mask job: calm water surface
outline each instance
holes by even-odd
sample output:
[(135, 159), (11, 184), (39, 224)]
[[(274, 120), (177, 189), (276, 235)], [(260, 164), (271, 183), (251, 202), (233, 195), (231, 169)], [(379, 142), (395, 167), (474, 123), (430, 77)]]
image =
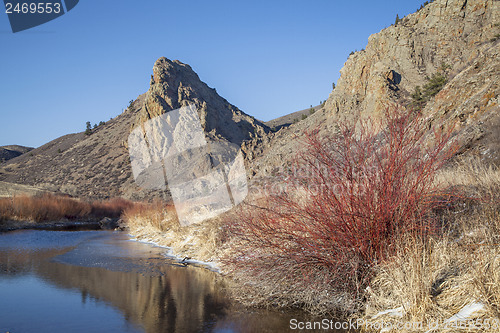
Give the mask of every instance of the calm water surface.
[(312, 319), (301, 313), (285, 313), (276, 311), (250, 310), (231, 305), (223, 293), (222, 279), (215, 273), (203, 268), (183, 265), (165, 257), (165, 249), (142, 243), (130, 241), (125, 233), (106, 231), (76, 231), (72, 232), (27, 230), (0, 234), (0, 333), (33, 332), (231, 332), (289, 332), (289, 322), (291, 318), (307, 321)]

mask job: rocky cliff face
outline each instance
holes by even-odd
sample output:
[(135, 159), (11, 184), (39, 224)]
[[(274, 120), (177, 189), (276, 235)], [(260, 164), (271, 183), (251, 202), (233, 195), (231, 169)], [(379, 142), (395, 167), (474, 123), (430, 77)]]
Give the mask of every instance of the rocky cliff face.
[(431, 76), (438, 71), (443, 64), (450, 66), (449, 73), (451, 77), (458, 75), (477, 58), (497, 43), (493, 40), (500, 31), (499, 22), (500, 5), (498, 1), (490, 0), (439, 0), (431, 3), (420, 10), (402, 19), (397, 26), (391, 26), (369, 37), (365, 50), (357, 52), (350, 56), (341, 71), (341, 75), (336, 88), (330, 95), (325, 108), (332, 112), (340, 112), (350, 110), (373, 114), (382, 111), (387, 103), (399, 98), (409, 98), (409, 94), (413, 92), (416, 86), (424, 86), (427, 76)]
[(240, 145), (244, 140), (263, 135), (268, 131), (268, 127), (242, 111), (217, 94), (216, 90), (210, 87), (200, 80), (197, 74), (192, 70), (190, 66), (177, 60), (172, 61), (163, 57), (157, 60), (153, 68), (153, 74), (150, 88), (146, 95), (145, 103), (139, 115), (138, 124), (142, 122), (183, 106), (194, 105), (198, 111), (202, 127), (205, 133), (214, 139), (222, 139)]
[(500, 64), (499, 60), (500, 42), (500, 1), (490, 0), (436, 0), (418, 11), (404, 18), (398, 23), (370, 36), (365, 49), (350, 55), (341, 71), (341, 76), (322, 110), (302, 121), (271, 136), (269, 145), (263, 148), (254, 141), (251, 145), (256, 154), (252, 163), (257, 174), (267, 175), (287, 161), (291, 153), (298, 149), (297, 139), (305, 129), (317, 128), (332, 133), (337, 121), (346, 117), (363, 116), (378, 117), (388, 105), (395, 104), (409, 105), (416, 87), (426, 85), (427, 79), (444, 68), (448, 82), (439, 93), (428, 101), (422, 113), (428, 118), (443, 121), (458, 121), (461, 135), (465, 142), (463, 152), (477, 154), (491, 162), (500, 163), (500, 134), (499, 130), (500, 114), (498, 105)]
[(140, 188), (136, 183), (132, 174), (127, 141), (130, 131), (150, 119), (185, 105), (194, 105), (198, 112), (205, 135), (215, 141), (233, 143), (239, 146), (243, 140), (264, 135), (268, 128), (232, 105), (201, 81), (191, 67), (178, 61), (172, 61), (161, 57), (154, 65), (150, 89), (134, 101), (129, 108), (120, 115), (95, 129), (91, 135), (80, 133), (63, 136), (25, 154), (11, 160), (0, 167), (0, 181), (31, 185), (47, 190), (69, 194), (74, 196), (95, 198), (99, 199), (118, 196), (134, 199), (157, 198), (168, 198), (169, 194), (165, 191)]

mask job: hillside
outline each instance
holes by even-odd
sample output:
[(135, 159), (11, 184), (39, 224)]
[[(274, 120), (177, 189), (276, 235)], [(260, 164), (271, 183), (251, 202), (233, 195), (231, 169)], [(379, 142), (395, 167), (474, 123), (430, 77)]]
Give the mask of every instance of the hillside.
[(148, 91), (140, 96), (120, 115), (93, 130), (91, 136), (81, 133), (69, 134), (54, 140), (26, 154), (13, 159), (0, 167), (0, 181), (29, 185), (42, 189), (68, 194), (74, 196), (100, 199), (118, 196), (133, 199), (149, 199), (155, 197), (166, 198), (170, 195), (162, 190), (141, 189), (135, 183), (130, 164), (127, 140), (132, 129), (149, 119), (188, 104), (195, 105), (199, 112), (201, 124), (208, 136), (218, 140), (240, 144), (243, 140), (265, 134), (267, 127), (229, 103), (199, 79), (198, 75), (189, 66), (178, 61), (171, 61), (165, 58), (161, 58), (154, 64), (151, 85)]
[[(500, 115), (499, 104), (500, 2), (492, 0), (436, 0), (416, 12), (405, 17), (398, 23), (370, 36), (365, 49), (350, 55), (341, 71), (341, 76), (326, 102), (311, 115), (308, 109), (278, 118), (265, 124), (246, 114), (217, 94), (216, 90), (203, 83), (189, 65), (162, 57), (155, 62), (149, 90), (134, 101), (122, 114), (100, 126), (90, 135), (79, 133), (66, 135), (0, 165), (0, 181), (23, 184), (76, 196), (99, 198), (118, 196), (136, 199), (170, 196), (165, 190), (141, 190), (134, 181), (129, 158), (127, 138), (133, 129), (160, 115), (187, 105), (196, 107), (205, 136), (215, 142), (226, 142), (241, 146), (246, 160), (248, 176), (265, 177), (289, 162), (300, 149), (304, 131), (319, 129), (321, 133), (334, 133), (336, 125), (341, 119), (359, 117), (379, 117), (387, 106), (397, 104), (405, 105), (414, 112), (421, 112), (430, 123), (457, 122), (457, 133), (465, 143), (459, 152), (468, 156), (476, 155), (489, 163), (500, 164)], [(417, 89), (424, 89), (438, 73), (445, 79), (438, 92), (419, 102), (417, 111), (414, 97)], [(196, 164), (207, 169), (207, 161)]]
[[(323, 108), (306, 119), (270, 135), (267, 139), (249, 143), (247, 149), (253, 151), (250, 155), (254, 172), (260, 176), (266, 176), (292, 158), (300, 145), (297, 140), (305, 131), (318, 128), (324, 133), (335, 132), (335, 124), (341, 119), (359, 116), (377, 118), (389, 104), (409, 105), (417, 86), (424, 87), (428, 81), (426, 77), (431, 77), (445, 67), (447, 82), (438, 94), (429, 99), (422, 111), (425, 117), (434, 122), (458, 122), (459, 135), (466, 141), (461, 153), (479, 156), (489, 163), (500, 164), (500, 132), (499, 88), (500, 60), (500, 2), (491, 0), (436, 0), (418, 11), (402, 19), (397, 26), (393, 25), (369, 37), (366, 49), (350, 55), (341, 71), (341, 76)], [(270, 142), (261, 146), (260, 141)]]
[(322, 108), (322, 105), (318, 105), (313, 107), (293, 112), (289, 114), (273, 119), (264, 123), (275, 130), (279, 130), (283, 127), (285, 127), (302, 120), (318, 110)]
[(21, 155), (32, 150), (34, 148), (16, 145), (9, 145), (7, 146), (0, 146), (0, 163), (11, 159)]
[(25, 185), (6, 182), (0, 181), (0, 197), (9, 197), (15, 195), (19, 195), (23, 194), (30, 195), (36, 195), (41, 193), (40, 189), (31, 186)]

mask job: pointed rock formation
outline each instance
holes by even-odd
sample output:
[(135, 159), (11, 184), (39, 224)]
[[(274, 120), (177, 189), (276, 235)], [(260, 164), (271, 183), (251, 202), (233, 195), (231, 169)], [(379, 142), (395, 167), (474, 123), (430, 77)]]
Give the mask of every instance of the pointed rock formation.
[(139, 123), (183, 106), (194, 105), (198, 111), (202, 127), (207, 134), (214, 139), (220, 138), (239, 145), (245, 140), (265, 134), (268, 130), (267, 126), (250, 116), (246, 114), (217, 94), (216, 90), (210, 87), (199, 79), (198, 75), (194, 72), (190, 66), (177, 60), (172, 61), (163, 57), (157, 60), (153, 68), (153, 74), (150, 88), (147, 93), (144, 105), (139, 115)]
[(120, 115), (93, 130), (91, 136), (80, 133), (63, 136), (25, 154), (11, 160), (0, 166), (0, 181), (31, 185), (47, 190), (69, 194), (74, 196), (100, 199), (118, 196), (133, 199), (143, 199), (159, 197), (168, 198), (168, 191), (141, 189), (135, 182), (131, 168), (127, 140), (132, 130), (150, 119), (186, 105), (194, 105), (198, 111), (201, 124), (206, 136), (211, 140), (232, 143), (238, 146), (245, 140), (258, 137), (268, 132), (268, 127), (246, 114), (217, 94), (216, 90), (207, 86), (189, 66), (178, 61), (171, 61), (162, 57), (155, 62), (150, 89), (138, 98)]

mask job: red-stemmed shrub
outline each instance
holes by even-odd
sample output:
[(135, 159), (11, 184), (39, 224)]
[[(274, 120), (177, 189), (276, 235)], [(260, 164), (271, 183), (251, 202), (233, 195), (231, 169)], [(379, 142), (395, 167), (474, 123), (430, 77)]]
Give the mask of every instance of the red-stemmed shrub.
[[(457, 149), (450, 141), (453, 126), (430, 131), (428, 123), (417, 114), (398, 108), (389, 108), (381, 121), (367, 120), (340, 123), (336, 135), (321, 135), (318, 130), (304, 133), (305, 148), (297, 156), (291, 169), (282, 173), (280, 178), (264, 189), (265, 195), (243, 204), (235, 216), (231, 216), (230, 232), (234, 237), (235, 251), (225, 261), (230, 272), (254, 287), (263, 288), (270, 294), (267, 303), (307, 305), (315, 310), (338, 306), (354, 310), (359, 306), (364, 290), (367, 286), (374, 266), (390, 257), (394, 252), (394, 242), (411, 232), (415, 236), (425, 236), (437, 226), (431, 212), (442, 203), (443, 196), (434, 178), (436, 172)], [(282, 190), (276, 190), (276, 183), (281, 180)]]

